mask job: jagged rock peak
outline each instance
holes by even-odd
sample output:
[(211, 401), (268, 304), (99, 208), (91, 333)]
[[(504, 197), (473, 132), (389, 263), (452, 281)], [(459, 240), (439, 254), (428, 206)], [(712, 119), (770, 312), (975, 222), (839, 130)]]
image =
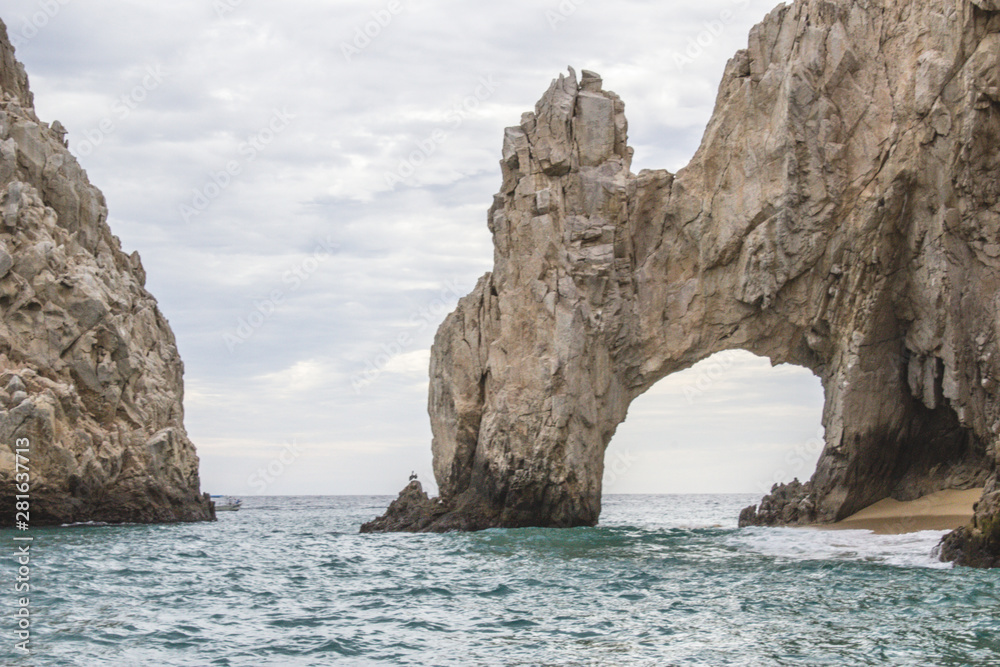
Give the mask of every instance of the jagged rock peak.
[(14, 49), (7, 37), (6, 24), (0, 19), (0, 56), (0, 90), (16, 98), (17, 102), (28, 108), (33, 109), (33, 97), (29, 89), (27, 73), (23, 65), (16, 60)]
[(107, 225), (107, 206), (65, 144), (65, 129), (56, 121), (51, 127), (36, 117), (24, 67), (15, 59), (4, 24), (0, 22), (0, 371), (0, 483), (5, 499), (0, 525), (14, 525), (15, 443), (30, 442), (31, 526), (83, 521), (132, 522), (203, 520), (215, 516), (210, 502), (199, 490), (198, 458), (183, 426), (183, 368), (172, 333), (154, 298), (144, 289), (145, 273), (137, 253), (126, 255)]

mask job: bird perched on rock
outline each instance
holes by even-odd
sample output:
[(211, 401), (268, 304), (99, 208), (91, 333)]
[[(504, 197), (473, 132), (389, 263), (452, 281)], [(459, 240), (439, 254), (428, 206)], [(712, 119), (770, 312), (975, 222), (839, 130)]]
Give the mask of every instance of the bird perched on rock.
[(412, 481), (417, 480), (418, 475), (414, 472), (416, 471), (411, 471), (411, 473), (409, 477), (409, 481)]

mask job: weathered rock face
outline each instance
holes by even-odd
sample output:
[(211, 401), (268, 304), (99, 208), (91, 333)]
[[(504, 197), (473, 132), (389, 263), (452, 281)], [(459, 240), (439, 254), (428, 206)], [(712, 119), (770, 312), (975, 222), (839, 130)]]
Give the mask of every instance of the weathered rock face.
[(14, 525), (15, 444), (27, 438), (31, 489), (31, 526), (77, 521), (138, 522), (204, 520), (214, 516), (210, 501), (199, 490), (198, 457), (183, 428), (183, 368), (170, 327), (144, 286), (145, 275), (137, 253), (126, 256), (106, 223), (107, 211), (103, 195), (89, 183), (85, 173), (66, 148), (60, 123), (48, 125), (36, 118), (24, 68), (17, 62), (0, 21), (0, 311), (0, 489), (4, 490), (0, 526)]
[[(751, 32), (748, 47), (727, 64), (715, 110), (697, 154), (684, 170), (630, 172), (623, 105), (592, 73), (559, 78), (519, 126), (505, 130), (502, 166), (505, 180), (488, 215), (495, 246), (495, 268), (442, 324), (432, 350), (430, 400), (435, 473), (444, 499), (453, 509), (422, 529), (440, 530), (473, 506), (476, 526), (585, 526), (598, 520), (604, 450), (632, 400), (662, 378), (721, 350), (737, 348), (811, 369), (825, 385), (825, 449), (811, 482), (782, 489), (743, 515), (743, 523), (832, 522), (892, 494), (905, 500), (945, 487), (971, 487), (995, 476), (1000, 428), (1000, 318), (1000, 12), (987, 0), (802, 0), (776, 9)], [(992, 481), (978, 511), (983, 518), (1000, 512), (1000, 493)]]
[(430, 499), (422, 487), (419, 481), (413, 480), (400, 493), (396, 500), (391, 503), (384, 516), (363, 524), (360, 529), (360, 533), (387, 532), (419, 532), (447, 511), (442, 505)]

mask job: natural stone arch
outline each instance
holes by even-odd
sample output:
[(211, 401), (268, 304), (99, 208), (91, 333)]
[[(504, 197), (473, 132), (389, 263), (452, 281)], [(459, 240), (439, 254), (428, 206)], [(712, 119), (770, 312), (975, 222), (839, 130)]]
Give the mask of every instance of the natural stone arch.
[[(599, 517), (603, 452), (631, 402), (661, 378), (722, 350), (737, 349), (811, 369), (824, 382), (826, 446), (815, 474), (799, 498), (744, 514), (745, 523), (833, 521), (895, 492), (967, 483), (993, 473), (1000, 409), (996, 400), (1000, 207), (998, 140), (1000, 136), (1000, 17), (967, 0), (854, 2), (805, 0), (777, 8), (750, 33), (749, 47), (729, 61), (701, 147), (684, 170), (631, 172), (623, 103), (592, 73), (559, 77), (520, 124), (504, 131), (503, 184), (487, 216), (495, 247), (495, 266), (442, 324), (432, 348), (430, 402), (435, 472), (442, 498), (401, 524), (388, 516), (367, 529), (473, 529), (494, 526), (569, 526), (594, 524)], [(998, 500), (992, 481), (979, 512), (994, 511)]]
[(616, 430), (605, 453), (602, 494), (605, 499), (611, 494), (765, 494), (775, 484), (810, 479), (824, 445), (822, 422), (823, 391), (820, 379), (807, 369), (788, 364), (772, 366), (767, 359), (742, 350), (730, 350), (714, 354), (690, 368), (665, 377), (630, 403), (627, 417)]

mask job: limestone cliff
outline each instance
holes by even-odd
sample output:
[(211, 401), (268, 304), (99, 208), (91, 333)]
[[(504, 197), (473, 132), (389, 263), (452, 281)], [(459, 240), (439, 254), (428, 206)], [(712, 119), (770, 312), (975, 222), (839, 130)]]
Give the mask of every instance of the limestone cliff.
[(432, 352), (429, 409), (433, 431), (434, 470), (443, 497), (434, 504), (434, 520), (418, 529), (591, 525), (599, 516), (604, 450), (631, 402), (660, 379), (721, 350), (738, 349), (812, 369), (825, 386), (825, 448), (811, 482), (779, 489), (740, 518), (743, 524), (832, 522), (890, 495), (906, 500), (942, 488), (988, 485), (977, 512), (980, 522), (1000, 512), (996, 470), (1000, 424), (1000, 318), (1000, 12), (993, 0), (803, 0), (776, 8), (750, 34), (748, 47), (729, 61), (701, 147), (682, 171), (630, 171), (623, 104), (591, 72), (559, 78), (519, 126), (506, 129), (503, 147), (503, 184), (487, 217), (495, 244), (495, 268), (441, 325)]
[(198, 457), (183, 428), (183, 367), (168, 323), (144, 287), (145, 275), (137, 253), (125, 255), (108, 227), (105, 200), (67, 149), (61, 124), (48, 125), (37, 118), (24, 69), (15, 59), (4, 25), (0, 22), (0, 371), (0, 486), (3, 497), (0, 526), (14, 523), (15, 443), (25, 438), (29, 441), (30, 526), (79, 521), (136, 522), (203, 520), (214, 517), (210, 501), (199, 490)]

